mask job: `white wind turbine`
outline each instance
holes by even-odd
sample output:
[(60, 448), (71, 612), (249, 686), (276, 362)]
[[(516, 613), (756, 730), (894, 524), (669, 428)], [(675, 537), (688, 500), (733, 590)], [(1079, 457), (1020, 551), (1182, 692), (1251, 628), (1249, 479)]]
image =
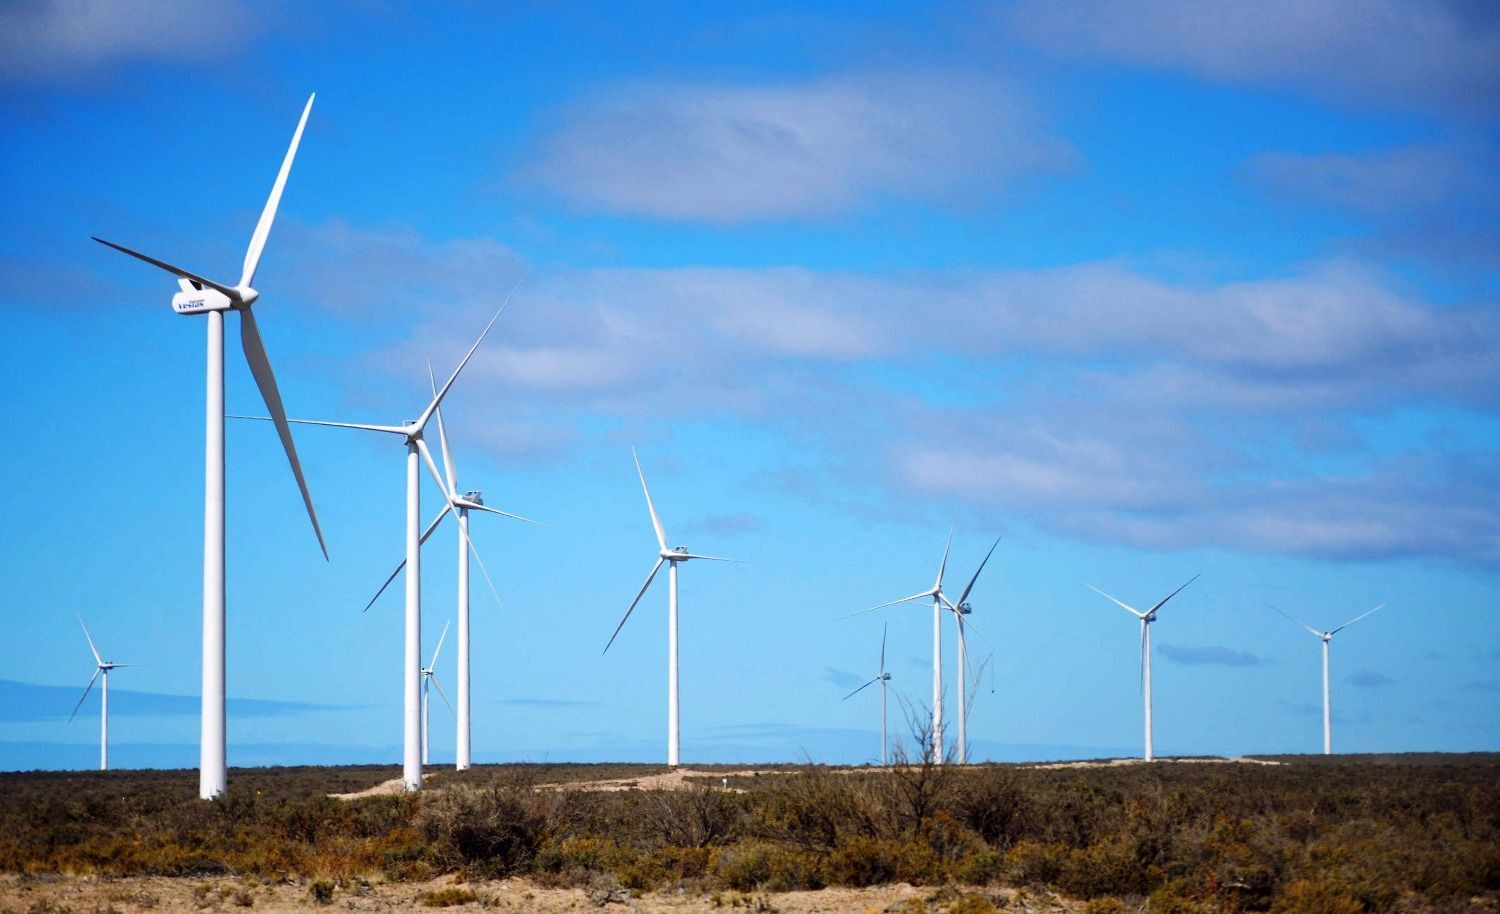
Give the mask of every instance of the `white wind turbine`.
[(881, 604), (861, 612), (870, 612), (887, 607), (917, 600), (931, 598), (933, 609), (933, 690), (932, 713), (932, 745), (936, 763), (941, 765), (944, 755), (943, 709), (941, 634), (941, 615), (947, 604), (942, 588), (942, 583), (953, 535), (951, 529), (934, 585), (927, 590), (896, 600)]
[(886, 651), (886, 627), (883, 626), (882, 644), (880, 656), (879, 672), (876, 677), (860, 686), (843, 698), (844, 702), (874, 683), (879, 682), (881, 686), (881, 766), (885, 768), (888, 764), (887, 716), (887, 692), (892, 675), (885, 671), (884, 663)]
[(944, 604), (954, 614), (957, 637), (957, 656), (958, 700), (956, 757), (959, 764), (967, 764), (967, 739), (966, 724), (969, 708), (967, 685), (969, 664), (967, 648), (966, 629), (972, 627), (983, 636), (982, 632), (966, 618), (973, 612), (968, 599), (981, 573), (1001, 540), (998, 536), (996, 540), (955, 604), (942, 597)]
[(1149, 628), (1162, 606), (1200, 576), (1195, 574), (1191, 579), (1146, 611), (1142, 612), (1104, 592), (1091, 584), (1086, 586), (1125, 609), (1140, 619), (1141, 627), (1140, 656), (1142, 689), (1144, 706), (1144, 761), (1153, 761), (1152, 722), (1152, 705)]
[(1274, 606), (1267, 604), (1272, 609), (1294, 622), (1322, 641), (1323, 727), (1323, 754), (1331, 755), (1331, 714), (1329, 676), (1329, 645), (1334, 635), (1377, 611), (1387, 605), (1383, 603), (1370, 610), (1331, 630), (1319, 631)]
[(632, 452), (647, 502), (653, 527), (659, 547), (658, 558), (640, 590), (604, 648), (605, 654), (651, 584), (663, 563), (669, 564), (668, 687), (668, 765), (676, 767), (680, 764), (680, 731), (678, 665), (678, 564), (696, 559), (739, 563), (739, 560), (690, 553), (684, 545), (669, 549), (665, 532), (654, 505), (637, 457), (632, 447)]
[[(406, 492), (405, 629), (403, 691), (404, 700), (403, 731), (403, 782), (408, 792), (422, 787), (421, 726), (421, 668), (420, 557), (420, 464), (424, 462), (429, 472), (445, 495), (444, 513), (455, 509), (446, 497), (447, 489), (423, 438), (425, 428), (465, 367), (509, 303), (508, 296), (445, 383), (416, 419), (398, 426), (295, 419), (289, 421), (298, 424), (352, 429), (401, 436), (406, 450)], [(234, 418), (265, 419), (261, 417), (238, 416)]]
[[(486, 512), (533, 524), (538, 522), (485, 505), (481, 491), (471, 490), (460, 495), (457, 491), (455, 467), (448, 444), (442, 412), (439, 408), (436, 412), (441, 453), (446, 478), (445, 495), (447, 504), (423, 531), (419, 539), (419, 545), (424, 544), (450, 513), (455, 513), (461, 530), (458, 540), (457, 596), (458, 604), (458, 656), (456, 770), (466, 770), (471, 766), (470, 629), (469, 571), (468, 558), (472, 553), (498, 606), (501, 602), (497, 590), (468, 534), (468, 515), (470, 510)], [(404, 558), (383, 583), (364, 608), (370, 608), (405, 566)], [(429, 362), (430, 381), (435, 395), (436, 387)]]
[(101, 714), (100, 771), (108, 770), (108, 673), (115, 669), (134, 666), (136, 664), (123, 664), (103, 661), (80, 615), (78, 617), (87, 639), (92, 653), (96, 661), (96, 669), (69, 718), (70, 724), (92, 688), (94, 682), (102, 677), (101, 688)]
[(237, 311), (241, 317), (242, 350), (278, 433), (325, 559), (327, 551), (302, 471), (271, 365), (251, 307), (260, 296), (252, 285), (315, 95), (309, 98), (247, 249), (239, 282), (230, 287), (98, 237), (94, 240), (176, 275), (181, 289), (172, 299), (173, 310), (181, 314), (207, 314), (207, 343), (202, 671), (200, 771), (200, 797), (207, 799), (223, 794), (227, 782), (225, 707), (225, 575), (224, 344), (224, 311)]
[(421, 712), (422, 718), (422, 765), (429, 764), (429, 710), (430, 688), (436, 687), (441, 698), (452, 712), (453, 706), (435, 678), (435, 666), (446, 636), (451, 621), (445, 625), (429, 664), (421, 669), (423, 683)]

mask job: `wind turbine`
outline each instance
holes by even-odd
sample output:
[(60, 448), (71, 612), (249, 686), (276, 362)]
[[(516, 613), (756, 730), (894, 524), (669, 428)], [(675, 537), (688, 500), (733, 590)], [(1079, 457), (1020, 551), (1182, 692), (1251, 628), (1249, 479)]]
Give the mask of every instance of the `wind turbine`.
[[(419, 539), (419, 545), (424, 544), (449, 513), (454, 513), (461, 528), (458, 544), (457, 596), (458, 602), (458, 656), (456, 770), (466, 770), (471, 764), (469, 574), (468, 557), (472, 553), (496, 601), (500, 605), (498, 592), (468, 534), (468, 514), (471, 509), (486, 512), (534, 524), (530, 519), (485, 505), (481, 491), (471, 490), (460, 495), (457, 491), (456, 472), (447, 441), (442, 412), (439, 408), (436, 412), (440, 446), (446, 480), (445, 495), (447, 504), (424, 530)], [(391, 573), (364, 608), (369, 609), (406, 565), (404, 558)], [(429, 374), (434, 396), (437, 391), (429, 363)]]
[(1331, 715), (1329, 677), (1329, 645), (1334, 635), (1377, 611), (1387, 605), (1383, 603), (1370, 610), (1331, 630), (1319, 631), (1270, 604), (1266, 605), (1297, 624), (1322, 641), (1323, 725), (1323, 754), (1331, 755)]
[(659, 548), (658, 558), (641, 588), (606, 645), (605, 654), (651, 584), (663, 563), (669, 564), (668, 687), (668, 765), (675, 767), (680, 764), (680, 734), (678, 648), (678, 564), (696, 559), (739, 563), (739, 560), (690, 553), (685, 545), (669, 549), (665, 531), (655, 508), (637, 456), (632, 447), (632, 454), (642, 485)]
[(888, 684), (891, 679), (891, 675), (885, 671), (884, 663), (886, 650), (886, 627), (883, 627), (882, 645), (881, 649), (879, 671), (876, 677), (860, 686), (843, 698), (844, 702), (869, 686), (877, 682), (881, 683), (881, 766), (886, 768), (888, 764), (887, 753), (887, 696)]
[(224, 383), (224, 311), (240, 313), (242, 350), (276, 428), (325, 559), (328, 555), (266, 350), (251, 308), (260, 296), (252, 285), (315, 95), (310, 95), (246, 252), (240, 281), (232, 286), (217, 282), (98, 237), (92, 239), (176, 275), (181, 291), (172, 297), (172, 308), (181, 315), (208, 315), (206, 393), (205, 484), (201, 741), (200, 750), (200, 798), (209, 799), (220, 795), (226, 790), (225, 661), (225, 482), (223, 389)]
[(1161, 607), (1201, 575), (1194, 575), (1191, 579), (1154, 605), (1149, 610), (1142, 612), (1089, 584), (1089, 588), (1125, 609), (1141, 620), (1141, 638), (1140, 647), (1141, 677), (1144, 707), (1144, 761), (1153, 761), (1152, 724), (1152, 705), (1149, 626), (1156, 621), (1157, 614)]
[[(298, 424), (352, 429), (401, 436), (406, 450), (406, 494), (405, 627), (403, 689), (404, 702), (403, 751), (403, 780), (406, 790), (413, 791), (422, 787), (421, 726), (420, 692), (421, 688), (420, 543), (420, 463), (425, 462), (427, 469), (445, 495), (444, 513), (454, 510), (453, 503), (447, 499), (447, 489), (423, 438), (426, 426), (481, 343), (509, 304), (508, 296), (445, 383), (415, 419), (398, 426), (295, 419), (287, 421)], [(265, 420), (265, 417), (235, 416), (240, 418)]]
[(135, 666), (135, 664), (122, 664), (103, 661), (80, 615), (78, 617), (87, 639), (92, 653), (96, 661), (96, 669), (69, 718), (70, 724), (87, 697), (95, 681), (102, 677), (101, 690), (101, 722), (100, 771), (108, 770), (108, 675), (111, 670), (126, 667)]
[(429, 692), (432, 687), (436, 687), (441, 698), (452, 712), (453, 707), (435, 677), (435, 665), (446, 637), (450, 623), (446, 623), (430, 662), (421, 671), (423, 681), (422, 688), (422, 765), (429, 765)]
[[(966, 628), (974, 625), (965, 618), (973, 612), (968, 599), (981, 573), (1001, 540), (999, 536), (966, 586), (956, 604), (948, 601), (943, 597), (943, 601), (954, 616), (957, 636), (958, 713), (957, 717), (958, 729), (956, 751), (958, 764), (967, 764), (967, 743), (966, 722), (969, 710), (966, 684), (968, 677), (968, 657), (966, 635)], [(982, 634), (976, 626), (975, 632)]]
[(932, 744), (936, 764), (942, 763), (944, 753), (943, 718), (943, 697), (941, 665), (942, 661), (941, 642), (941, 614), (947, 602), (942, 589), (942, 583), (953, 535), (951, 530), (934, 584), (931, 588), (912, 595), (875, 606), (860, 612), (868, 612), (903, 603), (931, 597), (933, 609), (933, 690), (932, 713)]

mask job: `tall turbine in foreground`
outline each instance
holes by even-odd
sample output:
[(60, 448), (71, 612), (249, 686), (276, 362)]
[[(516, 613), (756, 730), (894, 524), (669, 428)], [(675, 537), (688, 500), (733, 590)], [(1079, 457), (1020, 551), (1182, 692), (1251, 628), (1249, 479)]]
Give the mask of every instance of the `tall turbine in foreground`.
[[(498, 606), (500, 602), (498, 593), (477, 550), (468, 535), (468, 515), (470, 510), (486, 512), (534, 524), (532, 520), (485, 505), (481, 491), (473, 490), (458, 495), (456, 483), (456, 472), (448, 445), (442, 411), (438, 408), (436, 415), (446, 483), (444, 487), (447, 504), (426, 527), (419, 538), (419, 545), (424, 544), (449, 513), (454, 513), (461, 528), (458, 543), (457, 595), (458, 605), (458, 642), (456, 770), (465, 770), (471, 766), (471, 743), (469, 571), (468, 559), (471, 553), (477, 563)], [(404, 558), (383, 583), (364, 608), (369, 609), (406, 565)], [(430, 382), (435, 396), (437, 391), (429, 363)]]
[(931, 588), (910, 596), (878, 605), (862, 612), (868, 612), (903, 603), (931, 598), (933, 610), (933, 690), (932, 713), (932, 743), (935, 762), (941, 765), (944, 755), (943, 706), (941, 632), (941, 614), (947, 604), (942, 588), (942, 583), (953, 535), (951, 530), (935, 581)]
[(956, 605), (943, 598), (944, 603), (954, 616), (957, 636), (957, 654), (958, 700), (956, 758), (959, 764), (967, 764), (967, 735), (966, 724), (969, 711), (969, 703), (967, 691), (968, 671), (967, 628), (974, 625), (966, 619), (973, 611), (968, 599), (982, 571), (998, 545), (1000, 537), (995, 542), (962, 592)]
[(1329, 674), (1329, 645), (1334, 635), (1377, 611), (1387, 605), (1383, 603), (1370, 610), (1331, 630), (1319, 631), (1274, 606), (1266, 605), (1297, 624), (1322, 641), (1323, 727), (1323, 754), (1331, 755), (1331, 716)]
[(181, 291), (172, 297), (172, 307), (178, 314), (207, 314), (207, 338), (203, 618), (200, 771), (200, 797), (207, 799), (223, 794), (227, 782), (225, 705), (225, 547), (224, 374), (223, 357), (224, 311), (237, 311), (241, 317), (242, 350), (278, 433), (326, 561), (327, 551), (302, 471), (272, 369), (251, 307), (260, 296), (252, 285), (315, 95), (309, 97), (247, 250), (239, 283), (230, 287), (95, 236), (96, 241), (178, 276)]
[(1156, 619), (1157, 614), (1164, 604), (1199, 577), (1195, 574), (1191, 579), (1146, 611), (1142, 612), (1089, 584), (1089, 588), (1125, 609), (1140, 619), (1141, 627), (1140, 656), (1142, 689), (1144, 706), (1144, 761), (1153, 761), (1152, 697), (1151, 684), (1149, 627)]
[(435, 677), (435, 665), (446, 637), (450, 623), (446, 623), (429, 664), (421, 669), (421, 674), (423, 679), (421, 712), (422, 718), (422, 765), (429, 765), (429, 730), (430, 724), (429, 709), (430, 689), (435, 686), (441, 698), (452, 712), (453, 707)]
[(651, 584), (663, 563), (669, 563), (668, 664), (668, 765), (674, 767), (680, 765), (680, 737), (678, 643), (678, 564), (694, 559), (733, 562), (737, 560), (690, 553), (685, 545), (669, 549), (665, 532), (654, 505), (637, 456), (632, 447), (632, 454), (644, 492), (659, 548), (658, 559), (606, 645), (606, 653)]
[(887, 692), (891, 675), (885, 671), (884, 663), (886, 650), (886, 628), (883, 626), (882, 645), (880, 655), (879, 671), (876, 677), (860, 686), (844, 697), (844, 702), (873, 683), (880, 682), (881, 688), (881, 767), (888, 767), (887, 712)]
[[(287, 421), (299, 424), (351, 429), (401, 436), (406, 452), (406, 496), (405, 627), (403, 689), (403, 783), (408, 792), (422, 787), (421, 728), (420, 694), (421, 690), (420, 541), (420, 464), (424, 462), (433, 479), (446, 494), (447, 490), (423, 437), (426, 426), (462, 371), (510, 302), (508, 297), (466, 353), (450, 377), (416, 418), (398, 426), (295, 419)], [(444, 512), (453, 510), (453, 505), (445, 500)], [(266, 417), (235, 417), (262, 419)]]
[(100, 771), (108, 770), (108, 673), (114, 669), (133, 666), (135, 664), (122, 664), (103, 661), (80, 615), (79, 620), (88, 641), (92, 653), (96, 661), (96, 669), (69, 718), (69, 723), (74, 718), (92, 688), (94, 682), (102, 677), (101, 688), (101, 714)]

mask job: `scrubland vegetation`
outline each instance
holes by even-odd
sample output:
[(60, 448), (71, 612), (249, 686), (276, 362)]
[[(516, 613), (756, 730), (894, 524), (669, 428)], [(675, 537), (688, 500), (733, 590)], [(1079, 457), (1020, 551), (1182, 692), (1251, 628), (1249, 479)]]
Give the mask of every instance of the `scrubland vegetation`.
[(964, 769), (917, 764), (889, 771), (808, 766), (731, 779), (725, 791), (716, 776), (685, 791), (535, 789), (538, 783), (645, 775), (663, 770), (644, 766), (497, 766), (441, 775), (425, 793), (338, 801), (326, 793), (357, 790), (398, 774), (386, 768), (281, 769), (234, 772), (228, 797), (210, 804), (196, 800), (193, 772), (42, 773), (0, 775), (0, 870), (25, 873), (294, 877), (338, 889), (370, 880), (417, 881), (455, 872), (474, 880), (521, 874), (545, 886), (616, 885), (629, 892), (679, 888), (703, 894), (891, 884), (1041, 887), (1087, 901), (1093, 914), (1148, 909), (1155, 914), (1254, 911), (1300, 914), (1496, 910), (1500, 905), (1500, 756), (1346, 760), (1296, 759), (1277, 766), (1172, 764), (1064, 769), (980, 766)]

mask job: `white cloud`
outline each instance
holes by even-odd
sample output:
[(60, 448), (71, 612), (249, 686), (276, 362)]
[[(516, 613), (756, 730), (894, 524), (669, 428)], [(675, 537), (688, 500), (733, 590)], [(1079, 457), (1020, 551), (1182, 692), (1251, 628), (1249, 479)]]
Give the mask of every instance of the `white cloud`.
[(237, 0), (21, 0), (0, 6), (0, 79), (30, 82), (46, 82), (70, 79), (116, 62), (137, 59), (165, 62), (189, 59), (198, 62), (212, 60), (236, 46), (255, 26), (248, 8)]
[(947, 74), (886, 73), (843, 76), (800, 84), (758, 85), (644, 84), (612, 91), (577, 103), (562, 114), (560, 127), (535, 151), (529, 172), (543, 185), (583, 208), (664, 219), (721, 222), (825, 215), (861, 209), (882, 196), (959, 202), (961, 194), (994, 192), (1026, 173), (1068, 166), (1074, 155), (1066, 145), (1046, 134), (1018, 88), (987, 79)]
[[(1174, 285), (1113, 263), (1034, 271), (967, 271), (870, 276), (793, 268), (557, 270), (533, 276), (466, 375), (466, 394), (451, 409), (488, 434), (483, 447), (512, 457), (581, 447), (619, 427), (734, 418), (786, 437), (814, 459), (836, 461), (849, 510), (880, 510), (863, 493), (895, 490), (1022, 516), (1054, 531), (1157, 548), (1214, 545), (1336, 558), (1444, 555), (1500, 564), (1500, 469), (1483, 453), (1468, 462), (1447, 457), (1442, 441), (1406, 439), (1372, 448), (1347, 421), (1338, 453), (1303, 445), (1310, 424), (1379, 418), (1401, 408), (1453, 407), (1492, 418), (1500, 385), (1500, 329), (1486, 307), (1435, 306), (1367, 267), (1337, 262), (1262, 280)], [(481, 237), (433, 243), (401, 230), (363, 231), (335, 226), (300, 230), (299, 261), (282, 278), (293, 288), (324, 288), (326, 262), (366, 279), (375, 295), (321, 302), (327, 309), (370, 326), (372, 307), (397, 336), (366, 354), (366, 370), (339, 374), (363, 386), (382, 376), (422, 385), (424, 360), (451, 363), (523, 268), (506, 246)]]
[(1438, 110), (1461, 110), (1491, 117), (1500, 91), (1500, 21), (1492, 5), (1441, 0), (1087, 0), (1068, 3), (1022, 0), (999, 13), (1012, 32), (1024, 40), (1062, 58), (1109, 61), (1183, 72), (1222, 83), (1290, 87), (1321, 97), (1379, 105), (1411, 105)]

